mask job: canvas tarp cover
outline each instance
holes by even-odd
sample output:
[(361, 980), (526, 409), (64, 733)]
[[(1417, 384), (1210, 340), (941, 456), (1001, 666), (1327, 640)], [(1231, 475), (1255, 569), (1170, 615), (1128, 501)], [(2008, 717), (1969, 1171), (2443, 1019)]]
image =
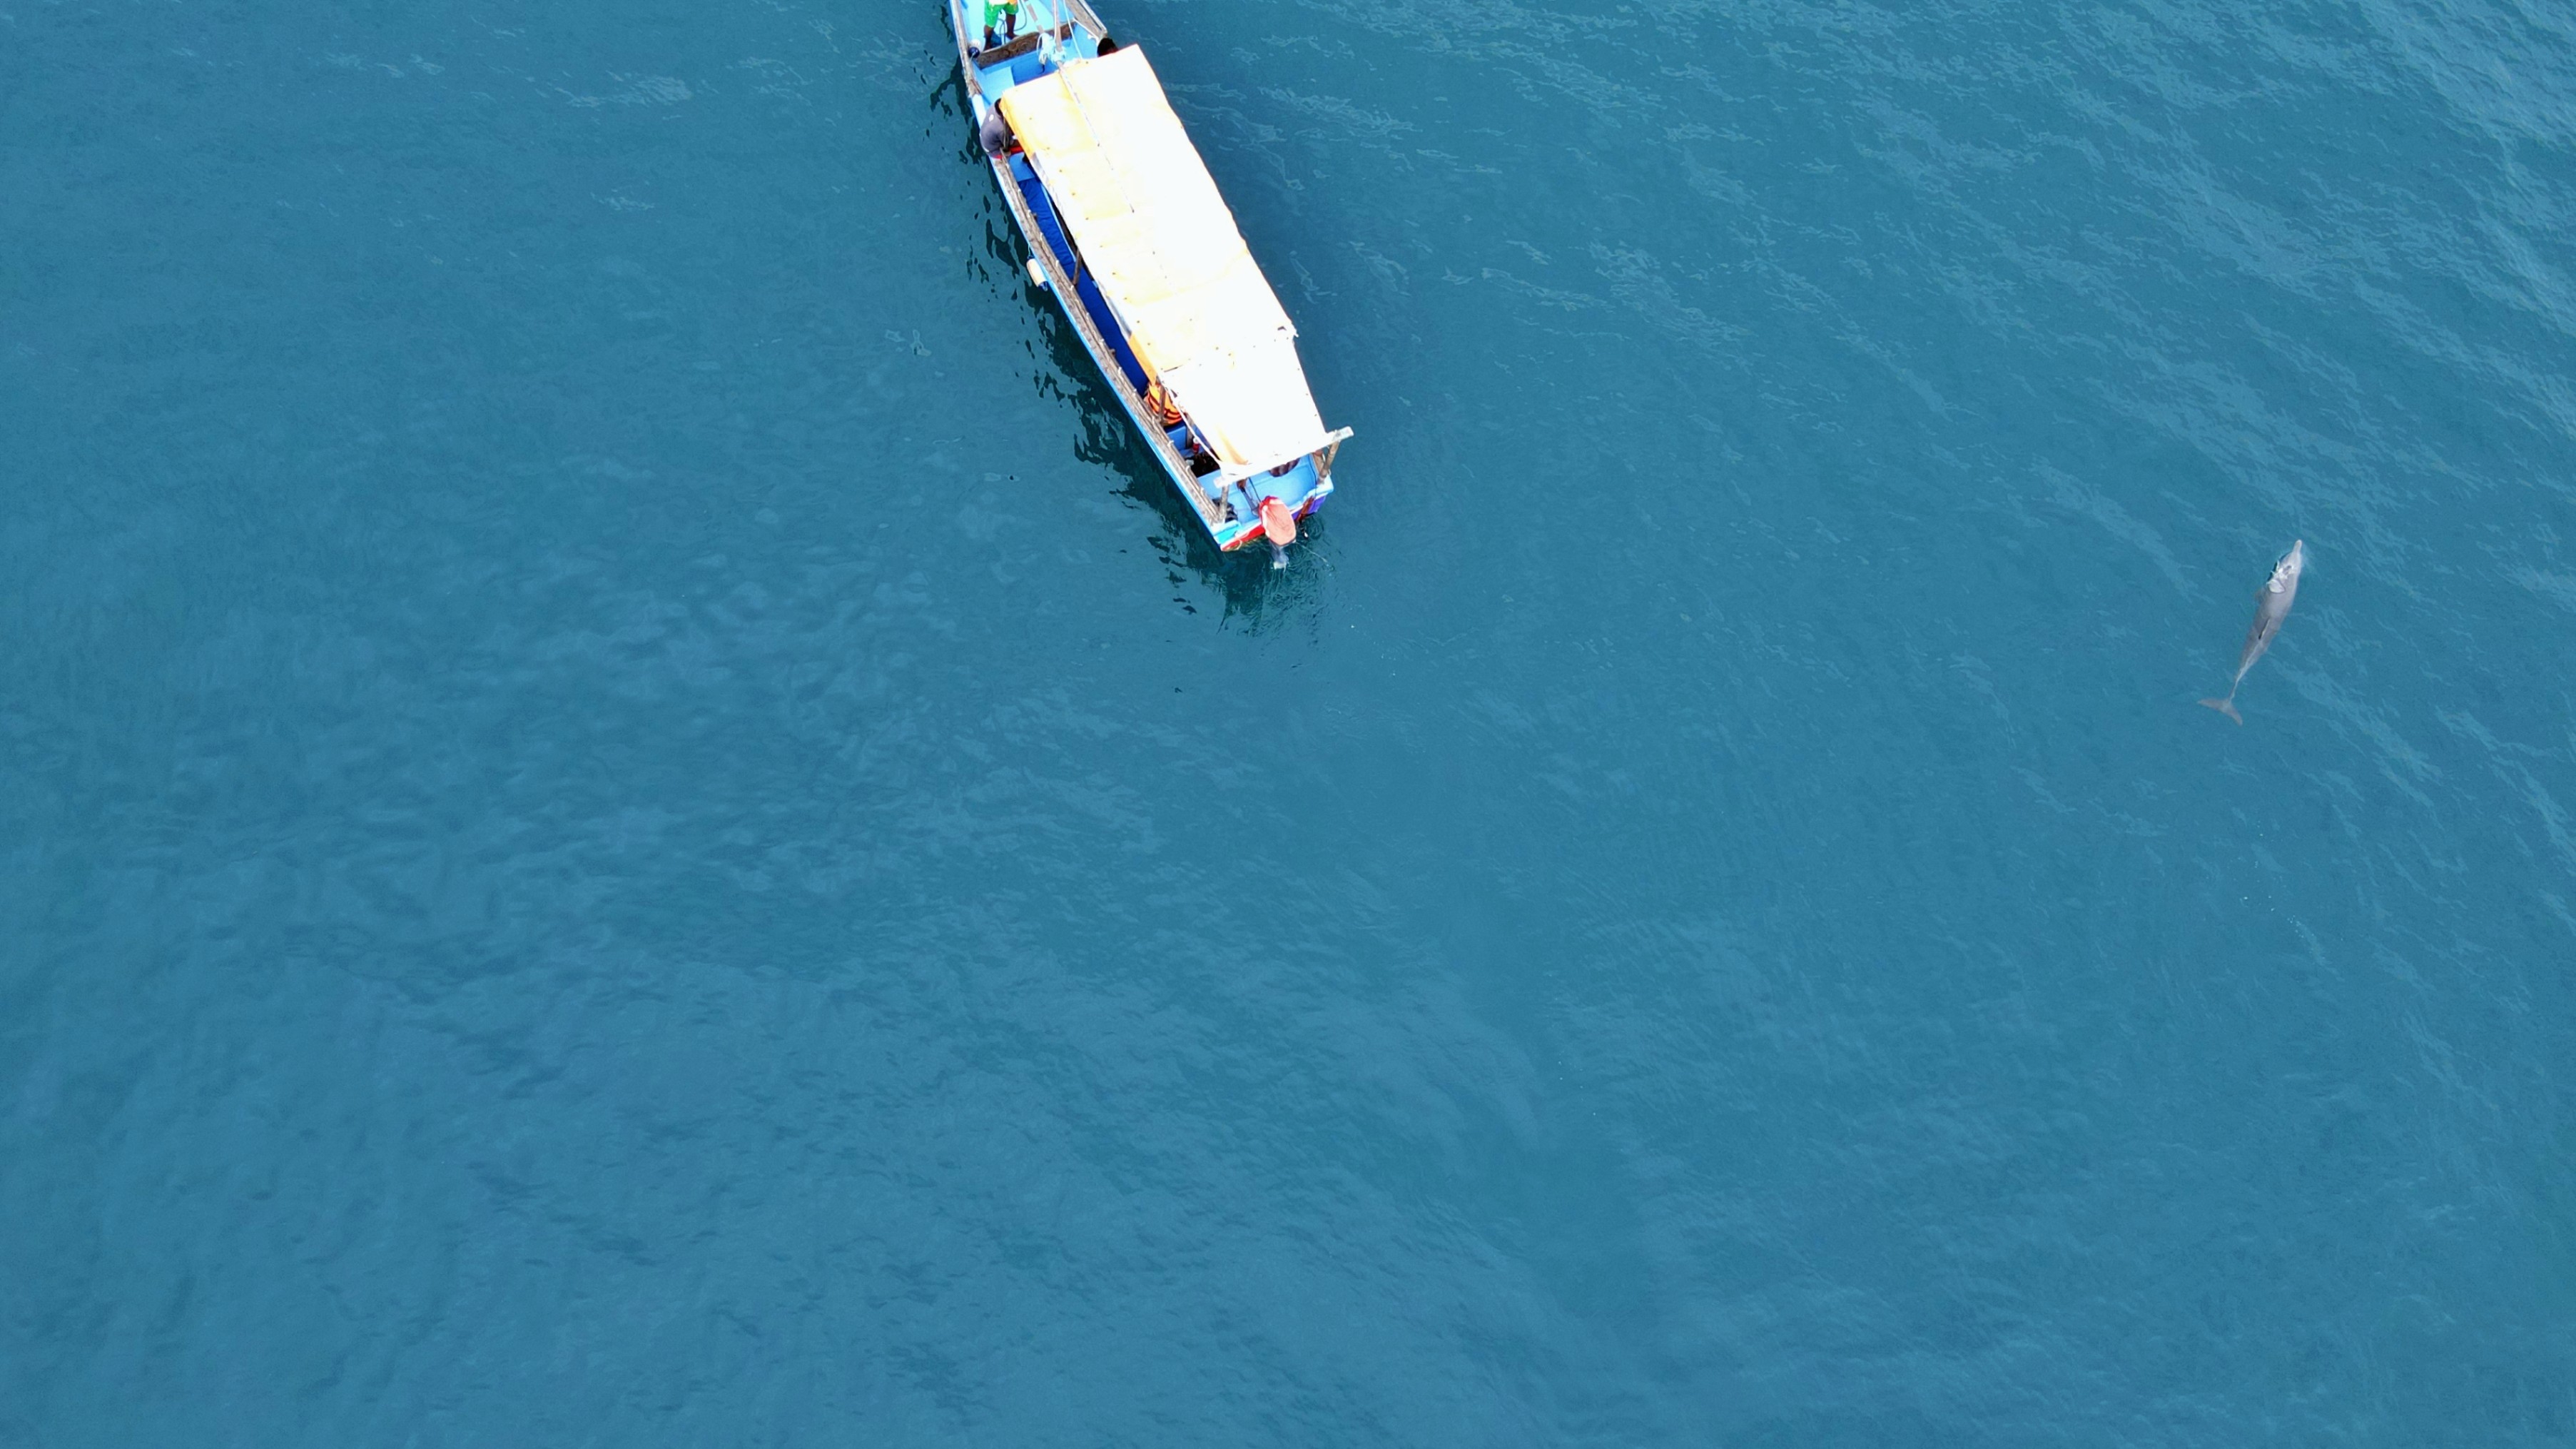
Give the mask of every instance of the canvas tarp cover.
[(1294, 348), (1294, 328), (1251, 256), (1221, 196), (1141, 51), (1130, 47), (1009, 89), (998, 104), (1034, 164), (1088, 269), (1128, 329), (1131, 348), (1186, 414), (1229, 473), (1245, 474), (1295, 459), (1329, 441)]

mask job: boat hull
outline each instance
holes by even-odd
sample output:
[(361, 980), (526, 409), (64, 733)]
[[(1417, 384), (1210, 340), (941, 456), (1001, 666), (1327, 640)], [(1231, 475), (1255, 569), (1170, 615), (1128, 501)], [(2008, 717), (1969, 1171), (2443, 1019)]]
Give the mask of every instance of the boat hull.
[[(1114, 313), (1082, 277), (1079, 261), (1061, 225), (1049, 226), (1053, 206), (1027, 163), (1007, 154), (988, 156), (988, 163), (1027, 251), (1034, 279), (1054, 298), (1142, 440), (1217, 547), (1231, 552), (1265, 537), (1258, 501), (1241, 484), (1202, 475), (1156, 419), (1144, 395), (1147, 379), (1120, 334)], [(1027, 66), (1035, 31), (1013, 44), (980, 53), (981, 27), (969, 28), (966, 0), (948, 0), (965, 92), (979, 133), (993, 112), (999, 90), (1011, 83), (997, 64)], [(1022, 11), (1064, 20), (1054, 31), (1078, 54), (1091, 54), (1107, 31), (1084, 0), (1024, 0)], [(1293, 465), (1286, 481), (1296, 486), (1292, 517), (1309, 518), (1333, 490), (1330, 474), (1333, 447)]]

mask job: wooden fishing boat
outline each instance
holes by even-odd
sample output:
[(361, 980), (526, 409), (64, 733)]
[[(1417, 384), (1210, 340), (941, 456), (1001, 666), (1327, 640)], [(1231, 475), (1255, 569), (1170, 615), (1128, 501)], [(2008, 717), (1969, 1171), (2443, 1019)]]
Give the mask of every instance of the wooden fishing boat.
[(1296, 352), (1294, 327), (1245, 245), (1232, 216), (1141, 49), (1116, 43), (1085, 0), (947, 0), (978, 137), (1029, 250), (1030, 278), (1056, 298), (1143, 438), (1220, 549), (1233, 550), (1263, 538), (1282, 551), (1333, 488), (1333, 463), (1349, 429), (1326, 430)]

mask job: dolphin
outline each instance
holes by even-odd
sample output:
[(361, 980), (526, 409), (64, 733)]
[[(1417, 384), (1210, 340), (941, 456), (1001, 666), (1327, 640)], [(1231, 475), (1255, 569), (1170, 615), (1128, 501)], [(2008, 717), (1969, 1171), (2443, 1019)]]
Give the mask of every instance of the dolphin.
[(2278, 560), (2267, 582), (2256, 594), (2258, 607), (2227, 697), (2202, 699), (2198, 703), (2221, 712), (2241, 726), (2244, 721), (2232, 702), (2245, 675), (2270, 647), (2292, 607), (2305, 564), (2303, 540), (2294, 540), (2291, 550)]

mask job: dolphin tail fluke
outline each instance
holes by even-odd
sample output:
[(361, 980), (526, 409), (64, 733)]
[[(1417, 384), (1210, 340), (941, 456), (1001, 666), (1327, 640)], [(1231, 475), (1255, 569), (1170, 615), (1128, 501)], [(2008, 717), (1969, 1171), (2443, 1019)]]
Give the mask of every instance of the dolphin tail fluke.
[(2198, 701), (2201, 705), (2221, 712), (2238, 725), (2242, 726), (2244, 721), (2232, 702), (2232, 696), (2226, 699), (2206, 698)]

